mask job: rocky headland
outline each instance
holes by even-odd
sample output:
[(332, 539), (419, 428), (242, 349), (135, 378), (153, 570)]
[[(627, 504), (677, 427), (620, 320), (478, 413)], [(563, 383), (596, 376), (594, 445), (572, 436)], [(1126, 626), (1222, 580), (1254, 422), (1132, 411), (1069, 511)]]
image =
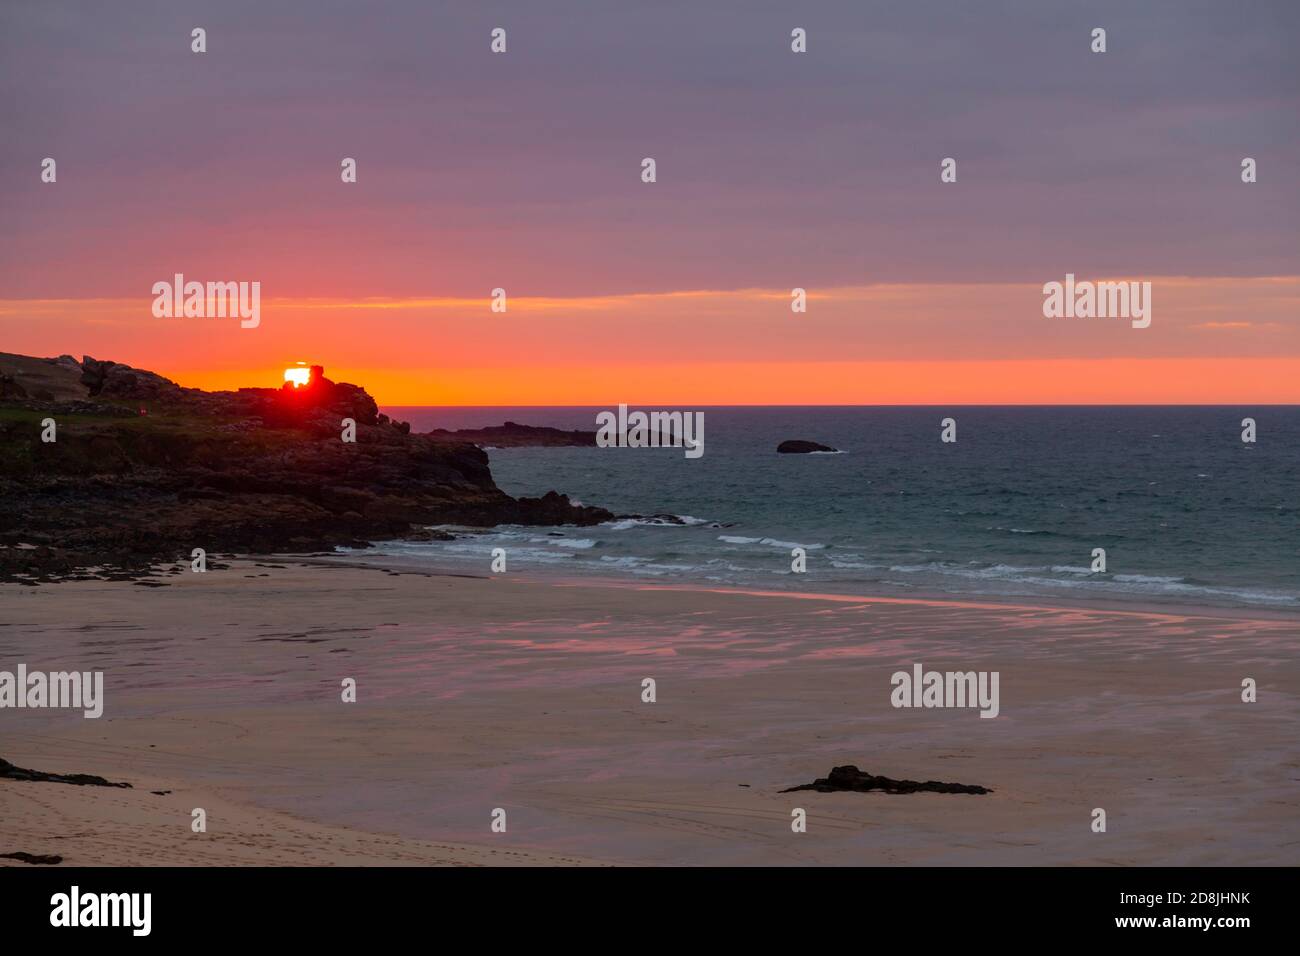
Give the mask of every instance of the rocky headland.
[[(361, 386), (332, 382), (315, 366), (306, 385), (210, 392), (181, 386), (155, 373), (89, 357), (46, 359), (0, 353), (0, 580), (35, 581), (63, 575), (129, 571), (189, 559), (194, 548), (217, 553), (306, 553), (417, 533), (424, 525), (590, 525), (614, 518), (606, 509), (576, 505), (553, 490), (540, 498), (513, 498), (494, 485), (485, 451), (451, 434), (413, 435), (408, 424), (390, 420)], [(345, 419), (354, 423), (354, 441), (344, 441)]]

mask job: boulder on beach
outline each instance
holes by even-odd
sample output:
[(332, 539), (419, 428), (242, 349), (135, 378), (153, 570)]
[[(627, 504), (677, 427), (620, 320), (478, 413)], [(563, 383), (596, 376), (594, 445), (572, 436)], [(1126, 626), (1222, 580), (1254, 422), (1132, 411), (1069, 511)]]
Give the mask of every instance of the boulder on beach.
[(787, 440), (780, 443), (777, 449), (777, 453), (790, 454), (804, 454), (816, 452), (837, 452), (837, 449), (815, 442), (804, 440)]
[(120, 788), (131, 788), (131, 784), (124, 782), (111, 782), (100, 776), (88, 774), (62, 774), (39, 771), (18, 767), (0, 757), (0, 779), (5, 779), (34, 782), (52, 782), (83, 786), (87, 785)]
[(958, 794), (989, 794), (991, 790), (979, 785), (932, 781), (898, 780), (861, 771), (854, 765), (833, 767), (828, 777), (816, 779), (813, 783), (796, 786), (780, 791), (784, 793), (809, 790), (824, 793), (842, 791), (857, 792), (882, 791), (888, 794), (907, 794), (923, 792)]

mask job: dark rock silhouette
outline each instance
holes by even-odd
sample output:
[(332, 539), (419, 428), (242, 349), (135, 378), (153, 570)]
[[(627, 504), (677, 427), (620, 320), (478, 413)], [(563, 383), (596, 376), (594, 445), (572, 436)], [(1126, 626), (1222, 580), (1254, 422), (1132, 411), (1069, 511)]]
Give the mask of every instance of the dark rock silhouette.
[(86, 386), (91, 397), (120, 398), (139, 400), (179, 399), (184, 390), (175, 383), (157, 374), (110, 361), (100, 361), (85, 355), (82, 362), (82, 383)]
[[(152, 372), (87, 357), (79, 367), (85, 389), (95, 397), (55, 402), (5, 400), (6, 417), (0, 418), (0, 580), (42, 580), (90, 566), (135, 569), (190, 559), (193, 547), (209, 553), (317, 553), (341, 545), (364, 547), (374, 540), (402, 537), (424, 525), (595, 525), (614, 516), (603, 508), (576, 505), (554, 490), (539, 498), (512, 498), (494, 484), (485, 452), (470, 442), (410, 434), (409, 425), (381, 416), (373, 399), (360, 386), (330, 381), (316, 365), (305, 385), (212, 392), (182, 387)], [(69, 359), (45, 360), (8, 356), (10, 367), (35, 367), (54, 377), (70, 375)], [(58, 422), (57, 442), (42, 443), (40, 421), (49, 414)], [(343, 419), (355, 422), (355, 442), (342, 441)]]
[(55, 865), (60, 864), (63, 860), (62, 856), (54, 855), (40, 855), (32, 854), (21, 851), (6, 853), (0, 853), (0, 858), (7, 859), (12, 859), (30, 864), (47, 865)]
[(504, 447), (544, 447), (581, 446), (596, 447), (596, 432), (577, 430), (568, 431), (550, 427), (524, 425), (507, 421), (504, 425), (473, 429), (463, 429), (451, 431), (444, 429), (436, 429), (422, 434), (441, 440), (468, 441), (480, 446)]
[(0, 757), (0, 779), (6, 779), (35, 782), (52, 782), (83, 786), (87, 785), (123, 788), (131, 788), (131, 784), (123, 782), (111, 782), (100, 776), (87, 774), (59, 774), (20, 768)]
[(993, 792), (981, 786), (929, 781), (897, 780), (860, 771), (855, 765), (833, 767), (828, 777), (816, 779), (813, 783), (797, 786), (780, 791), (784, 793), (809, 790), (820, 792), (854, 791), (863, 792), (879, 790), (889, 794), (907, 794), (921, 792), (976, 794), (985, 794)]
[(815, 452), (836, 452), (837, 449), (811, 441), (801, 440), (787, 440), (780, 443), (777, 449), (777, 453), (790, 454), (803, 454)]
[(29, 397), (27, 390), (24, 387), (14, 376), (0, 373), (0, 399), (24, 399)]
[(80, 382), (83, 372), (80, 362), (70, 356), (61, 356), (56, 359), (38, 358), (0, 351), (0, 378), (7, 379), (18, 387), (0, 390), (0, 400), (28, 397), (39, 401), (74, 400), (84, 400), (89, 397), (87, 388)]

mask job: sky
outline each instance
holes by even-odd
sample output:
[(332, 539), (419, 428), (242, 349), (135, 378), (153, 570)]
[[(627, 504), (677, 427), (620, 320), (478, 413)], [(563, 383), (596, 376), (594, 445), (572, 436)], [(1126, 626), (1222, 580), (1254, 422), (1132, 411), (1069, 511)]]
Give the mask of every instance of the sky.
[[(1292, 2), (762, 2), (276, 2), (9, 2), (0, 14), (0, 351), (115, 359), (206, 388), (275, 384), (294, 361), (325, 365), (329, 377), (365, 385), (383, 404), (569, 404), (1300, 403), (1300, 5)], [(1140, 330), (1121, 319), (1044, 318), (1042, 285), (1066, 276), (1152, 282), (1152, 325)], [(246, 330), (231, 318), (155, 318), (152, 285), (180, 273), (190, 280), (261, 282), (261, 324)], [(807, 313), (790, 311), (792, 288), (808, 290)], [(1258, 182), (1241, 182), (1242, 157), (1256, 159)], [(488, 49), (494, 26), (507, 30), (505, 54)], [(807, 53), (790, 51), (792, 28), (807, 30)], [(191, 29), (207, 30), (207, 53), (191, 52)], [(1107, 52), (1090, 51), (1092, 28), (1106, 28)], [(357, 182), (340, 181), (342, 158), (356, 158)], [(957, 160), (957, 182), (939, 181), (943, 158)], [(507, 312), (490, 311), (492, 289), (506, 289)], [(657, 182), (641, 182), (642, 158), (655, 158)], [(41, 182), (43, 158), (57, 160), (57, 182)]]

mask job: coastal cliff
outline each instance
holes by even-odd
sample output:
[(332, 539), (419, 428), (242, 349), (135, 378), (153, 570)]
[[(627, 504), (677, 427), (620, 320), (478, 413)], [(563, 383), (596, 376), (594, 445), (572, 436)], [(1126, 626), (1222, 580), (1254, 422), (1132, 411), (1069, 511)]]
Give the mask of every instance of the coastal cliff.
[[(194, 547), (213, 553), (307, 552), (401, 536), (424, 524), (453, 523), (473, 526), (594, 524), (614, 517), (605, 509), (575, 505), (555, 491), (538, 498), (513, 498), (495, 486), (486, 453), (472, 443), (410, 433), (409, 425), (387, 419), (362, 387), (329, 381), (317, 367), (307, 385), (211, 392), (182, 387), (155, 373), (88, 357), (43, 359), (0, 353), (0, 580), (37, 579), (95, 566), (128, 570), (189, 558)], [(354, 441), (344, 441), (344, 419), (355, 422)]]

